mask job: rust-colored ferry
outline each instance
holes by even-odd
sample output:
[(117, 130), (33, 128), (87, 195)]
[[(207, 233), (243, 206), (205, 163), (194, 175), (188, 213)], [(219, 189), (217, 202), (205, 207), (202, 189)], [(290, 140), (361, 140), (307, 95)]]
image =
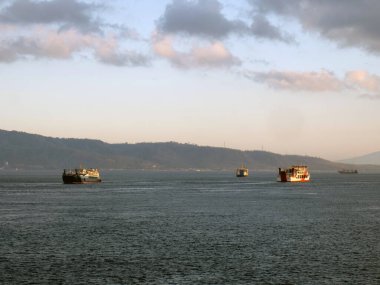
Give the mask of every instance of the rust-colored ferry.
[(296, 165), (286, 169), (279, 168), (279, 172), (277, 180), (279, 182), (309, 182), (310, 180), (310, 174), (307, 166), (301, 165)]

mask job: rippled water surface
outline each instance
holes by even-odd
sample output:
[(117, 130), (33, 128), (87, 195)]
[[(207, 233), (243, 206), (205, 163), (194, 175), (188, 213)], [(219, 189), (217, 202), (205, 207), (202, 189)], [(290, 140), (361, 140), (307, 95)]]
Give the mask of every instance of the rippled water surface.
[(0, 172), (0, 284), (7, 284), (343, 284), (380, 284), (380, 174), (343, 175), (314, 173), (312, 182), (305, 184), (284, 184), (275, 182), (275, 173), (252, 173), (249, 178), (237, 179), (230, 173), (200, 172), (143, 172), (121, 171), (103, 172), (104, 183), (93, 185), (62, 185), (59, 172)]

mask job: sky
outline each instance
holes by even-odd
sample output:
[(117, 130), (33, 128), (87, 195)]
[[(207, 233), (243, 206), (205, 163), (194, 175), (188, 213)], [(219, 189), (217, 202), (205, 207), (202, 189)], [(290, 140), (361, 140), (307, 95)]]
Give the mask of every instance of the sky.
[(309, 155), (332, 160), (345, 159), (380, 150), (380, 1), (374, 0), (286, 0), (120, 0), (110, 1), (80, 0), (0, 0), (0, 129), (21, 131), (49, 136), (98, 139), (111, 143), (127, 143), (172, 141), (245, 150), (262, 150), (285, 154)]

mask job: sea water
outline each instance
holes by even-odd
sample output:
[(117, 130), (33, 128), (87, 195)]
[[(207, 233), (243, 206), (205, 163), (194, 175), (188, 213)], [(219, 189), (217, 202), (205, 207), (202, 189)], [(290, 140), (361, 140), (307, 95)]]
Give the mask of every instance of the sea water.
[(10, 172), (0, 171), (0, 284), (343, 284), (380, 284), (380, 174), (341, 175), (337, 173), (312, 173), (311, 183), (293, 184), (278, 183), (274, 172), (252, 172), (248, 178), (235, 178), (233, 172), (190, 172), (102, 171), (102, 184), (84, 185), (62, 185), (60, 172)]

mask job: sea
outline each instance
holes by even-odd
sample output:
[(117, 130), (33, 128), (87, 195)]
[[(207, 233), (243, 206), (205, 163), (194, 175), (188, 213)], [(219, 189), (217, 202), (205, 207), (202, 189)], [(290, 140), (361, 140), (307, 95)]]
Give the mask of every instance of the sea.
[(312, 173), (311, 183), (277, 183), (275, 172), (251, 172), (248, 178), (235, 178), (234, 172), (166, 171), (101, 171), (103, 183), (88, 185), (63, 185), (61, 179), (61, 171), (2, 171), (0, 173), (0, 284), (380, 284), (380, 174), (368, 174), (344, 175), (336, 173)]

